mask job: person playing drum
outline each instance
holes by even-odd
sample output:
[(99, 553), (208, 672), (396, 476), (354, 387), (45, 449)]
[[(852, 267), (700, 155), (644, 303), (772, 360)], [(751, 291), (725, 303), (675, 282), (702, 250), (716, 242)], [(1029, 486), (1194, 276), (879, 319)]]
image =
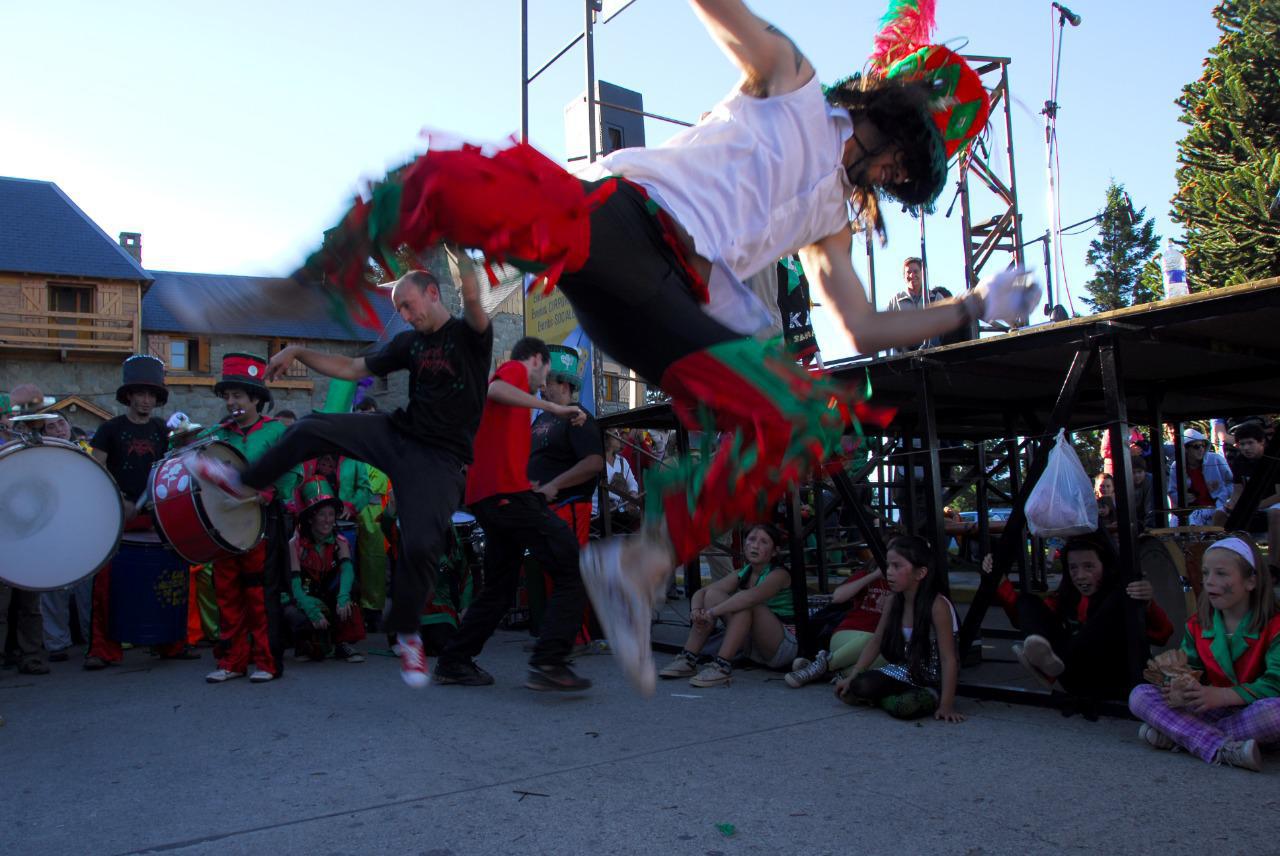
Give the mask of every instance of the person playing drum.
[[(251, 657), (257, 669), (249, 679), (256, 682), (269, 681), (280, 674), (282, 646), (279, 636), (281, 614), (282, 562), (287, 544), (282, 500), (292, 495), (301, 473), (296, 465), (285, 469), (275, 480), (253, 496), (263, 505), (265, 537), (248, 552), (214, 562), (214, 585), (220, 613), (220, 638), (215, 650), (218, 668), (206, 675), (207, 682), (219, 683), (246, 675)], [(224, 399), (228, 414), (212, 435), (240, 451), (251, 464), (280, 441), (287, 428), (280, 422), (261, 413), (272, 405), (272, 396), (265, 383), (267, 366), (264, 358), (246, 353), (227, 353), (222, 360), (222, 378), (214, 387), (214, 393)]]
[(284, 612), (294, 638), (296, 655), (301, 658), (320, 660), (330, 656), (352, 663), (364, 662), (364, 658), (351, 644), (366, 638), (361, 609), (353, 601), (354, 572), (348, 541), (337, 534), (337, 515), (343, 503), (332, 494), (330, 484), (321, 476), (314, 476), (303, 482), (299, 490), (300, 508), (297, 530), (289, 544), (290, 578), (293, 601)]
[[(165, 367), (163, 361), (148, 355), (132, 355), (123, 362), (121, 386), (116, 390), (116, 400), (127, 407), (126, 413), (110, 419), (97, 429), (91, 443), (93, 457), (105, 466), (116, 482), (125, 504), (126, 531), (148, 531), (154, 528), (152, 517), (141, 505), (151, 467), (167, 452), (169, 430), (165, 421), (156, 415), (156, 410), (167, 403), (168, 391), (165, 385)], [(98, 572), (93, 582), (90, 645), (83, 665), (85, 669), (96, 670), (121, 661), (123, 654), (120, 642), (111, 636), (109, 625), (110, 608), (111, 568), (109, 563)], [(200, 655), (186, 646), (184, 639), (155, 647), (161, 658), (197, 659)]]

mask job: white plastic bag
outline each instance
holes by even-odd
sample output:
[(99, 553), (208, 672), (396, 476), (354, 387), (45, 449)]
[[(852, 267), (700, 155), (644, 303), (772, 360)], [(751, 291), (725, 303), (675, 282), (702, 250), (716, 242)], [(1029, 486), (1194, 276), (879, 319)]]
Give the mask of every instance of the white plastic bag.
[(1091, 482), (1064, 431), (1059, 430), (1054, 448), (1050, 451), (1047, 466), (1028, 497), (1025, 507), (1025, 515), (1031, 534), (1041, 537), (1062, 537), (1096, 531), (1098, 527), (1098, 506)]

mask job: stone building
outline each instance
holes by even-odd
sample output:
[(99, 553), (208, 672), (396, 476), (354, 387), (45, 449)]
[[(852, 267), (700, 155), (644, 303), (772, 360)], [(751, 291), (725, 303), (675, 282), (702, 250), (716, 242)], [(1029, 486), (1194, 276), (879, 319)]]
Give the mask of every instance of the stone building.
[[(293, 343), (344, 354), (363, 354), (405, 328), (383, 291), (371, 296), (382, 329), (349, 328), (324, 316), (302, 319), (256, 319), (210, 335), (184, 329), (168, 308), (188, 289), (212, 290), (230, 299), (243, 290), (261, 288), (273, 280), (265, 277), (146, 270), (142, 265), (142, 235), (122, 232), (119, 242), (111, 239), (52, 182), (0, 178), (0, 392), (29, 381), (40, 386), (50, 409), (65, 413), (72, 423), (91, 431), (124, 408), (114, 400), (122, 361), (132, 353), (150, 353), (164, 360), (170, 396), (164, 414), (182, 410), (194, 421), (208, 425), (226, 415), (220, 400), (212, 395), (224, 353), (238, 350), (268, 356)], [(504, 359), (523, 331), (523, 297), (516, 271), (502, 267), (499, 287), (485, 290), (485, 303), (495, 326), (494, 363)], [(290, 409), (301, 415), (323, 405), (329, 380), (295, 363), (287, 377), (272, 385), (276, 410)], [(367, 392), (385, 409), (402, 405), (407, 392), (405, 373), (375, 380)], [(441, 281), (443, 300), (454, 314), (460, 314), (461, 302), (443, 259), (436, 253), (423, 261)]]

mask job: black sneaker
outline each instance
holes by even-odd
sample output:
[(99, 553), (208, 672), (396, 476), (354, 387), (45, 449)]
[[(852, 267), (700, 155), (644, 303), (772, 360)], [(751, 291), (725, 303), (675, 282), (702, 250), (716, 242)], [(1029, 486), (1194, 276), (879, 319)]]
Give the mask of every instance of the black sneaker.
[(540, 691), (550, 691), (573, 692), (589, 689), (592, 685), (591, 680), (579, 676), (563, 663), (554, 665), (531, 665), (528, 674), (525, 685), (529, 689)]
[(454, 684), (468, 686), (486, 686), (495, 684), (493, 676), (470, 660), (455, 661), (437, 660), (431, 675), (431, 683), (436, 684)]

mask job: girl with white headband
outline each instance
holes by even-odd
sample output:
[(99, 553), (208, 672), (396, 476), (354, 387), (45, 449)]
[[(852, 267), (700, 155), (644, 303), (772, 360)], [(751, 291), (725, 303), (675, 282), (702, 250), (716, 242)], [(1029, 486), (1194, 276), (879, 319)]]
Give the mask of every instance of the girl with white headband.
[(1185, 707), (1171, 707), (1168, 688), (1145, 684), (1135, 687), (1128, 700), (1131, 711), (1144, 722), (1138, 734), (1153, 747), (1161, 749), (1180, 747), (1208, 762), (1261, 771), (1261, 749), (1268, 744), (1280, 745), (1280, 625), (1270, 572), (1263, 566), (1257, 547), (1246, 534), (1217, 541), (1205, 552), (1202, 562), (1202, 589), (1197, 613), (1189, 620), (1182, 644), (1190, 668), (1203, 671), (1205, 682), (1184, 692)]

